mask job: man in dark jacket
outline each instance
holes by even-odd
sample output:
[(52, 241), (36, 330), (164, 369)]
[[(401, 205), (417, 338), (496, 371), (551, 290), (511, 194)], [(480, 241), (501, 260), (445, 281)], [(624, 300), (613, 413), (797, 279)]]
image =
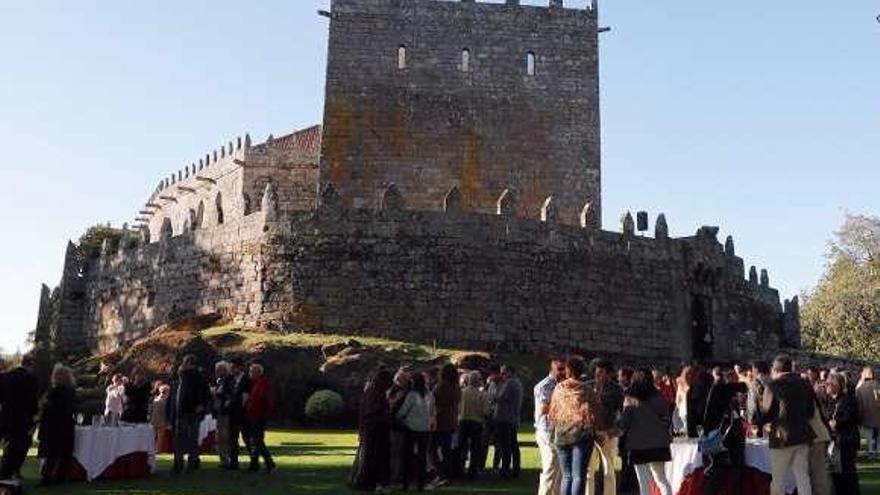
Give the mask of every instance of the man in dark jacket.
[[(595, 422), (597, 447), (588, 461), (586, 495), (602, 494), (607, 495), (617, 494), (617, 484), (614, 463), (618, 455), (618, 435), (616, 425), (617, 416), (622, 411), (624, 399), (624, 392), (622, 387), (612, 379), (614, 375), (614, 366), (611, 361), (603, 359), (594, 359), (591, 363), (593, 371), (593, 380), (586, 384), (598, 395), (601, 407), (596, 415)], [(603, 476), (595, 477), (595, 473), (602, 469)]]
[(0, 396), (3, 400), (0, 404), (0, 437), (6, 445), (0, 467), (0, 480), (5, 480), (17, 475), (24, 462), (31, 443), (35, 416), (38, 410), (38, 383), (32, 371), (33, 362), (31, 356), (25, 356), (22, 360), (21, 365), (7, 372), (0, 375)]
[(229, 438), (229, 461), (227, 468), (231, 470), (238, 469), (239, 458), (239, 437), (242, 437), (248, 451), (250, 451), (250, 436), (245, 405), (246, 399), (251, 389), (251, 381), (241, 359), (232, 359), (231, 364), (231, 396), (228, 409), (230, 429)]
[(810, 421), (815, 411), (815, 399), (813, 389), (809, 383), (793, 372), (792, 359), (786, 355), (780, 355), (774, 360), (772, 370), (772, 381), (765, 389), (761, 406), (761, 411), (766, 422), (770, 425), (769, 440), (771, 452), (772, 495), (781, 495), (785, 493), (784, 481), (789, 470), (794, 473), (799, 495), (812, 495), (809, 467), (810, 446), (815, 436), (810, 426)]
[(199, 428), (208, 407), (210, 398), (210, 391), (206, 380), (202, 374), (196, 367), (196, 358), (192, 355), (187, 355), (183, 359), (168, 402), (168, 419), (173, 428), (174, 442), (174, 473), (180, 473), (184, 468), (184, 456), (187, 456), (187, 471), (197, 470), (200, 466)]

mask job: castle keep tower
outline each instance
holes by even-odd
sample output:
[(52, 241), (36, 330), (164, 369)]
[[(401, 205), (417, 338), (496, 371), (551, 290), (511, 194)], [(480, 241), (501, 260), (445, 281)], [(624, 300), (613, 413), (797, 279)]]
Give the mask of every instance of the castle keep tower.
[(512, 202), (513, 214), (540, 219), (543, 205), (552, 203), (562, 224), (578, 225), (587, 204), (586, 222), (598, 227), (600, 216), (600, 138), (597, 9), (595, 3), (587, 9), (565, 8), (562, 0), (549, 0), (549, 6), (525, 6), (514, 0), (499, 5), (463, 0), (333, 0), (331, 8), (322, 158), (320, 172), (321, 188), (332, 183), (346, 207), (375, 208), (385, 188), (393, 183), (406, 199), (406, 207), (421, 210), (443, 210), (447, 194), (460, 197), (464, 210), (495, 214), (501, 195)]

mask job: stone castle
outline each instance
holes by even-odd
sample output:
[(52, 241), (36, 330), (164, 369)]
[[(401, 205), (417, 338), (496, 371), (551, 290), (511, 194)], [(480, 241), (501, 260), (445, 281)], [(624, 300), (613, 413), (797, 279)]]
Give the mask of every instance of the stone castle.
[(99, 256), (88, 256), (80, 246), (68, 244), (56, 311), (55, 341), (67, 351), (111, 350), (177, 318), (216, 313), (238, 325), (279, 330), (367, 335), (469, 348), (572, 349), (637, 358), (733, 360), (761, 350), (800, 346), (798, 299), (782, 303), (765, 270), (746, 269), (730, 237), (719, 243), (716, 227), (702, 227), (691, 237), (670, 238), (663, 214), (654, 220), (653, 237), (636, 233), (648, 231), (647, 213), (625, 214), (620, 233), (601, 229), (598, 4), (576, 9), (554, 0), (545, 6), (433, 0), (333, 0), (328, 16), (330, 30), (323, 124), (257, 143), (247, 136), (236, 138), (159, 182), (139, 213), (134, 229), (141, 243), (104, 244)]

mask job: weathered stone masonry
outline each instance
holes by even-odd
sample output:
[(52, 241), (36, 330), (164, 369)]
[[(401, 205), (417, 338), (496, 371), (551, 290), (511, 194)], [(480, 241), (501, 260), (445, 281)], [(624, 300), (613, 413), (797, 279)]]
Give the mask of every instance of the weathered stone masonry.
[(253, 145), (249, 136), (236, 139), (161, 182), (139, 213), (138, 226), (144, 242), (136, 248), (103, 246), (100, 257), (88, 259), (74, 243), (68, 246), (58, 295), (57, 338), (65, 350), (112, 349), (176, 318), (215, 312), (242, 326), (282, 330), (363, 334), (454, 346), (576, 349), (592, 352), (670, 361), (691, 358), (741, 359), (799, 343), (798, 298), (782, 303), (765, 270), (746, 271), (730, 237), (722, 246), (713, 227), (701, 227), (693, 237), (671, 239), (664, 215), (657, 216), (654, 237), (637, 237), (632, 215), (625, 215), (621, 232), (601, 231), (598, 80), (597, 8), (567, 9), (557, 0), (547, 7), (426, 0), (332, 0), (325, 124)]

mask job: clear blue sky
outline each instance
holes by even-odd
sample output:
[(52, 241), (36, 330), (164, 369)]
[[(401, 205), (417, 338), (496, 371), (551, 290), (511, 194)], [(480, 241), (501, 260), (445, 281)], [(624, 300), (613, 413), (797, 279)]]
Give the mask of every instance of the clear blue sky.
[[(614, 29), (602, 37), (603, 187), (605, 228), (618, 229), (618, 217), (627, 209), (666, 213), (674, 235), (690, 235), (701, 225), (720, 225), (723, 237), (732, 232), (747, 263), (770, 269), (771, 281), (788, 297), (814, 284), (823, 270), (825, 245), (846, 211), (880, 214), (880, 23), (880, 0), (708, 2), (704, 0), (603, 0), (602, 21)], [(246, 2), (203, 0), (142, 2), (33, 0), (0, 3), (0, 147), (3, 151), (0, 202), (0, 347), (14, 351), (35, 323), (40, 282), (58, 283), (66, 241), (94, 223), (130, 221), (158, 180), (246, 130), (258, 138), (321, 122), (327, 22), (315, 10), (329, 6), (327, 0), (302, 0)]]

